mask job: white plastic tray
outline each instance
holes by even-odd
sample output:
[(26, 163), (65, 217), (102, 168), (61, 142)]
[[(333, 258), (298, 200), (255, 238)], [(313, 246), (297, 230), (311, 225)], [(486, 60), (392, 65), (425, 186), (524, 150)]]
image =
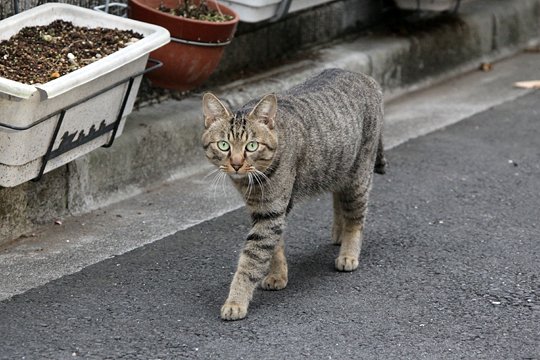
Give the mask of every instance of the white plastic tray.
[[(253, 23), (269, 19), (275, 15), (281, 0), (220, 0), (220, 2), (231, 8), (238, 13), (241, 21)], [(312, 7), (332, 1), (333, 0), (293, 0), (289, 9), (289, 13)]]
[[(67, 109), (56, 141), (52, 149), (56, 149), (61, 143), (63, 135), (88, 134), (92, 128), (99, 128), (103, 121), (108, 125), (115, 121), (121, 108), (128, 85), (126, 80), (144, 71), (149, 53), (170, 41), (169, 31), (161, 27), (71, 5), (56, 3), (48, 3), (0, 21), (0, 40), (8, 39), (25, 26), (46, 25), (55, 20), (60, 19), (70, 21), (77, 26), (116, 28), (135, 31), (142, 34), (144, 38), (102, 59), (64, 76), (41, 85), (27, 85), (0, 77), (0, 186), (14, 186), (31, 179), (37, 176), (41, 167), (41, 159), (47, 151), (62, 109)], [(107, 133), (48, 162), (45, 173), (109, 142), (111, 133)], [(141, 76), (135, 78), (125, 105), (120, 124), (116, 136), (121, 134), (126, 116), (131, 112), (140, 83)], [(97, 96), (91, 96), (118, 83), (119, 85)], [(74, 106), (79, 100), (87, 97), (91, 99)]]
[(442, 11), (451, 10), (455, 9), (458, 4), (458, 0), (404, 0), (395, 0), (398, 7), (403, 9), (412, 10), (437, 11)]

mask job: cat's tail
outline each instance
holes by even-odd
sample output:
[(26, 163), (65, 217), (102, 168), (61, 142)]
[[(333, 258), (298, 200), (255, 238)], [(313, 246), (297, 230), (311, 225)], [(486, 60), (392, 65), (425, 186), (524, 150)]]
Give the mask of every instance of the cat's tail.
[(374, 172), (380, 174), (385, 174), (386, 172), (387, 162), (384, 155), (384, 149), (382, 137), (382, 133), (379, 137), (379, 141), (377, 149), (376, 159), (375, 163)]

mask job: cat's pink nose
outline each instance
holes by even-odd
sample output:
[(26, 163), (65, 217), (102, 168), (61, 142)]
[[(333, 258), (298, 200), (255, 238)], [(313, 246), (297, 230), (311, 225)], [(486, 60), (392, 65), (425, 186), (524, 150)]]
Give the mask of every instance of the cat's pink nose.
[(231, 165), (235, 170), (237, 173), (238, 171), (242, 166), (241, 164), (231, 164)]

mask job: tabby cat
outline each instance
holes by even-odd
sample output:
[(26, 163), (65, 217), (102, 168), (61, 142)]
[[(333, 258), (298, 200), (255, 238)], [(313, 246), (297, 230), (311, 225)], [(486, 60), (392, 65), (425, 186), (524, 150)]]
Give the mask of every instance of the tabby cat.
[(382, 93), (376, 82), (368, 76), (337, 69), (329, 69), (280, 95), (268, 94), (259, 101), (250, 102), (233, 113), (211, 92), (203, 95), (204, 131), (202, 141), (208, 159), (231, 178), (234, 185), (243, 196), (252, 221), (252, 227), (247, 237), (227, 299), (220, 312), (223, 320), (238, 320), (246, 316), (249, 303), (257, 284), (268, 290), (281, 290), (287, 285), (288, 271), (282, 235), (286, 217), (297, 200), (324, 192), (332, 192), (334, 216), (332, 235), (333, 243), (340, 244), (340, 251), (334, 266), (339, 271), (354, 271), (358, 266), (364, 221), (374, 171), (383, 174), (386, 166), (381, 135), (383, 122)]

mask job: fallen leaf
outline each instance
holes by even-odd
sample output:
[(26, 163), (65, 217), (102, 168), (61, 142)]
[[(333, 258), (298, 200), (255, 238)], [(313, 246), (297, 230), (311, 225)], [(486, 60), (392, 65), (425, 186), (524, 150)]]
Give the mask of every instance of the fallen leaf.
[(516, 82), (512, 85), (515, 87), (519, 88), (532, 89), (536, 89), (540, 88), (540, 80), (534, 80), (530, 81), (524, 81)]
[(480, 68), (481, 71), (487, 72), (492, 70), (493, 68), (493, 64), (491, 63), (481, 63)]
[(523, 51), (528, 52), (540, 52), (540, 46), (532, 46), (527, 48)]

